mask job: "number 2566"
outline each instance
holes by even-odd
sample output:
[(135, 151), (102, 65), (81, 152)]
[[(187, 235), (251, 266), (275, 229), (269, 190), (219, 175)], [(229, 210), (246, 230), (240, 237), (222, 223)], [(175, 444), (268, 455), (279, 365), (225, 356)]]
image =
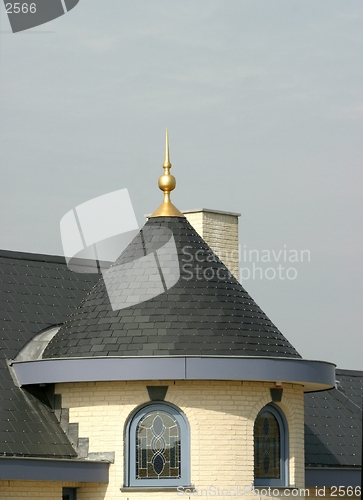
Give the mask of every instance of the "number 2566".
[(29, 3), (24, 3), (20, 4), (19, 2), (15, 3), (6, 3), (5, 8), (6, 6), (6, 11), (8, 14), (11, 13), (17, 14), (18, 13), (35, 13), (36, 11), (36, 5), (35, 3), (27, 4)]

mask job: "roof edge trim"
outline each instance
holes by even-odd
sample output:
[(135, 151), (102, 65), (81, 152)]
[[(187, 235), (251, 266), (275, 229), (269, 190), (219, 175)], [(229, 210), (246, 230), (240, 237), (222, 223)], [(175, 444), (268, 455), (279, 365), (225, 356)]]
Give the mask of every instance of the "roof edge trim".
[(0, 457), (0, 480), (28, 480), (51, 481), (88, 482), (95, 482), (108, 483), (109, 477), (109, 462), (100, 462), (72, 460), (61, 460), (38, 458)]
[(355, 469), (351, 468), (345, 468), (333, 467), (335, 468), (321, 467), (317, 468), (305, 467), (305, 487), (333, 487), (331, 486), (350, 487), (354, 488), (360, 486), (361, 486), (361, 472), (360, 468)]
[(49, 359), (19, 362), (15, 361), (10, 363), (15, 372), (21, 385), (72, 382), (144, 380), (231, 380), (297, 383), (304, 386), (304, 392), (317, 391), (331, 389), (335, 384), (335, 364), (327, 362), (285, 358), (189, 357), (158, 357), (128, 358), (106, 357), (104, 358), (83, 358)]

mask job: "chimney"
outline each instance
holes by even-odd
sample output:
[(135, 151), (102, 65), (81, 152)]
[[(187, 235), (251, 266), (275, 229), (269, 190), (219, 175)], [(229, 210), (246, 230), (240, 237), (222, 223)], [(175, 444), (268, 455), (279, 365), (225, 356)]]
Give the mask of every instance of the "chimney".
[(238, 217), (242, 214), (201, 208), (202, 209), (188, 210), (182, 211), (189, 222), (236, 278), (239, 279), (239, 263), (238, 240)]

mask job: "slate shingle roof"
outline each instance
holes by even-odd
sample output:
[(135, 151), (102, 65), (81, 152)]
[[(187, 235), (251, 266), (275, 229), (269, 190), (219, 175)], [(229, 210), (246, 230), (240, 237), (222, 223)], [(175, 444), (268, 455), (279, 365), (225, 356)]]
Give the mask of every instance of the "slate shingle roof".
[[(113, 311), (104, 282), (100, 280), (85, 300), (50, 342), (44, 352), (43, 358), (110, 356), (209, 355), (258, 356), (300, 358), (299, 354), (216, 256), (184, 217), (159, 217), (149, 219), (141, 233), (130, 244), (116, 262), (114, 266), (134, 265), (137, 258), (143, 258), (147, 252), (157, 249), (167, 242), (168, 235), (162, 235), (155, 229), (159, 227), (167, 228), (172, 232), (179, 258), (180, 278), (175, 285), (155, 297), (132, 306)], [(124, 287), (131, 289), (136, 275), (123, 274), (119, 281), (128, 281)], [(147, 273), (146, 267), (140, 274)]]
[(337, 380), (337, 388), (322, 392), (305, 394), (305, 460), (306, 466), (315, 467), (357, 467), (361, 467), (362, 429), (362, 412), (363, 372), (342, 370), (337, 370), (336, 374)]
[(5, 456), (35, 456), (59, 458), (76, 456), (75, 452), (59, 425), (50, 406), (46, 393), (39, 394), (45, 403), (34, 396), (32, 388), (26, 390), (16, 387), (10, 374), (6, 360), (15, 358), (18, 353), (33, 337), (37, 333), (50, 325), (62, 323), (70, 312), (78, 305), (81, 299), (94, 283), (96, 276), (75, 274), (67, 269), (64, 259), (60, 257), (5, 251), (0, 251), (0, 455)]

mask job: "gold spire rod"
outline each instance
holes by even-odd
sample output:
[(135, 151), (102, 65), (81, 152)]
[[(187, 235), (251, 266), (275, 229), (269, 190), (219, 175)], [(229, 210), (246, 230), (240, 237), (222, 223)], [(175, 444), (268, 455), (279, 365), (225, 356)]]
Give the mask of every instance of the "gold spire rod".
[(166, 127), (166, 138), (165, 147), (164, 162), (163, 167), (166, 168), (171, 168), (172, 166), (172, 164), (170, 162), (169, 143), (168, 133), (168, 129)]
[(165, 145), (164, 164), (162, 165), (164, 169), (164, 174), (159, 178), (158, 183), (159, 188), (164, 192), (164, 201), (159, 207), (150, 217), (185, 217), (172, 203), (170, 199), (170, 192), (175, 189), (176, 185), (176, 180), (174, 176), (170, 172), (172, 165), (170, 162), (169, 143), (168, 133), (168, 129), (166, 129), (166, 140)]

